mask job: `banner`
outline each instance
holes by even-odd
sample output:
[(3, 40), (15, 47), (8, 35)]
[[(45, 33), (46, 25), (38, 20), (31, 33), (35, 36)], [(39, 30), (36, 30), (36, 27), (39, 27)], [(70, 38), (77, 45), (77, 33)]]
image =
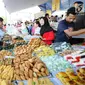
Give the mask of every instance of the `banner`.
[(52, 11), (59, 10), (60, 8), (60, 0), (52, 0)]
[(71, 5), (70, 1), (72, 0), (60, 0), (60, 9), (63, 10), (70, 8), (70, 3)]
[(56, 10), (59, 10), (60, 8), (60, 0), (56, 0)]
[(51, 16), (52, 13), (51, 10), (46, 10), (46, 14), (47, 13)]
[(55, 11), (56, 9), (56, 0), (52, 0), (52, 11)]

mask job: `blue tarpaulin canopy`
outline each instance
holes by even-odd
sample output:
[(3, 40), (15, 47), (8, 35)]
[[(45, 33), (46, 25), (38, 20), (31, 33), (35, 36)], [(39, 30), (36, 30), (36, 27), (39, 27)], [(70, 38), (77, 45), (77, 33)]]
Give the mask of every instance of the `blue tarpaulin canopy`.
[(52, 10), (52, 1), (50, 0), (49, 1), (43, 4), (39, 5), (39, 7), (40, 7), (42, 11), (51, 10)]
[[(69, 8), (72, 7), (74, 2), (78, 1), (82, 1), (84, 4), (84, 9), (85, 7), (85, 0), (60, 0), (60, 10), (64, 10)], [(45, 3), (38, 6), (40, 7), (42, 11), (51, 10), (52, 10), (52, 0), (47, 0), (49, 1)]]
[(60, 10), (68, 9), (69, 8), (73, 6), (74, 2), (78, 1), (82, 1), (84, 4), (84, 8), (85, 6), (85, 0), (60, 0)]

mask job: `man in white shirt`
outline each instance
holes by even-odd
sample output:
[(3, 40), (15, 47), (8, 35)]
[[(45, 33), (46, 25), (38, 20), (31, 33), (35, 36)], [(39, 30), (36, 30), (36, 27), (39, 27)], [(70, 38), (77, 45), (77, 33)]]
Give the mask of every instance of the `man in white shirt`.
[(34, 25), (35, 29), (34, 35), (40, 36), (41, 25), (40, 25), (39, 21), (36, 21)]

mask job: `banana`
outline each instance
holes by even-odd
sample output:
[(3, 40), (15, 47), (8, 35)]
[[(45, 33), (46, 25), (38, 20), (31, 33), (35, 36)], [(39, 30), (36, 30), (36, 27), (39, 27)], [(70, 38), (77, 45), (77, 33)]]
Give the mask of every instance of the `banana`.
[(3, 65), (1, 66), (0, 67), (0, 79), (8, 80), (12, 80), (14, 72), (14, 68), (12, 67), (10, 66), (12, 65), (7, 66)]
[(1, 83), (1, 85), (7, 85), (6, 81), (4, 79)]

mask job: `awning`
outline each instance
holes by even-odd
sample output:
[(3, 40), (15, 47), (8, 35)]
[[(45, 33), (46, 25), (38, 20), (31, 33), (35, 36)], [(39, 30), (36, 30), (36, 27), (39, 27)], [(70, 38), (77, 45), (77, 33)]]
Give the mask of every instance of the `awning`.
[(40, 7), (42, 11), (51, 10), (52, 10), (52, 1), (49, 1), (45, 3), (38, 6)]
[(10, 13), (18, 11), (24, 9), (35, 6), (42, 4), (48, 1), (49, 0), (3, 0), (3, 1), (8, 12)]
[[(85, 0), (55, 0), (54, 1), (58, 2), (57, 3), (57, 5), (59, 1), (60, 1), (59, 5), (60, 3), (60, 8), (59, 6), (60, 10), (65, 10), (73, 6), (74, 2), (78, 1), (82, 1), (84, 4), (84, 9), (85, 7)], [(51, 10), (53, 13), (52, 6), (53, 8), (52, 4), (53, 6), (52, 1), (52, 0), (47, 0), (49, 1), (45, 3), (38, 6), (40, 7), (42, 11)], [(56, 4), (55, 2), (54, 6)]]
[(60, 10), (68, 9), (69, 8), (73, 6), (74, 2), (78, 1), (82, 1), (84, 4), (84, 8), (85, 6), (85, 0), (60, 0)]

